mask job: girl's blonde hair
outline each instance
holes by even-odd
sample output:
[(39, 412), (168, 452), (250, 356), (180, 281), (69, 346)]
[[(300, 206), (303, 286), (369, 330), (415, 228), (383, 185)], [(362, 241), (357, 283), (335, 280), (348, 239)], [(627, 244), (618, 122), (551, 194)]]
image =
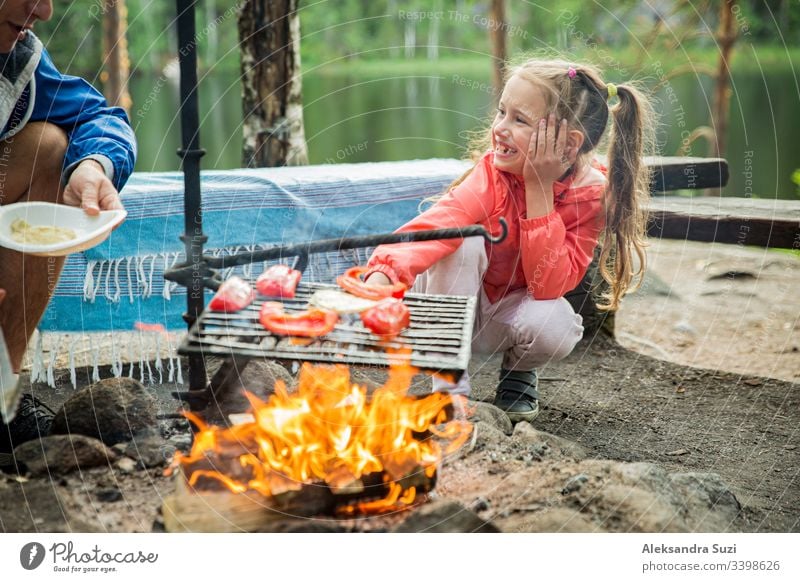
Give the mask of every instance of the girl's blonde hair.
[[(560, 59), (528, 59), (506, 68), (505, 82), (516, 75), (541, 88), (546, 105), (545, 115), (555, 111), (557, 119), (566, 119), (570, 128), (580, 130), (585, 137), (576, 161), (577, 168), (589, 162), (592, 152), (602, 143), (610, 112), (612, 120), (608, 148), (608, 195), (604, 197), (606, 218), (599, 261), (600, 273), (611, 287), (602, 297), (604, 302), (597, 307), (606, 310), (616, 310), (623, 295), (640, 287), (646, 266), (645, 241), (647, 218), (646, 208), (650, 186), (650, 174), (641, 157), (651, 152), (654, 141), (654, 118), (651, 105), (643, 92), (630, 83), (616, 85), (617, 105), (609, 106), (609, 86), (604, 82), (598, 69), (590, 65), (579, 65)], [(473, 154), (486, 152), (491, 145), (491, 127), (471, 143), (469, 149)], [(452, 183), (448, 190), (462, 182), (471, 170)], [(639, 264), (634, 267), (634, 254)]]

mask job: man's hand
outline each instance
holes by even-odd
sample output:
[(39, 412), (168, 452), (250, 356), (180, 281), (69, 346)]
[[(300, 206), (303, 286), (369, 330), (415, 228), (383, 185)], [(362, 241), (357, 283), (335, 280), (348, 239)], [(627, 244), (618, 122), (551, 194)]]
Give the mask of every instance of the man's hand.
[(123, 209), (119, 195), (113, 184), (105, 174), (102, 165), (94, 160), (88, 159), (81, 162), (73, 171), (64, 192), (63, 198), (66, 205), (79, 206), (89, 215), (97, 215), (102, 210), (112, 210)]

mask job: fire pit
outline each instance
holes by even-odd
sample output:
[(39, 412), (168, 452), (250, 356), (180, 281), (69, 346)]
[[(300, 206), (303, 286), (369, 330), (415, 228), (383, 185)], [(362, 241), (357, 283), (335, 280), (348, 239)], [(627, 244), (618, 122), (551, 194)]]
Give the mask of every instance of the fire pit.
[(177, 455), (173, 463), (179, 485), (177, 494), (166, 501), (163, 512), (168, 530), (215, 531), (229, 526), (251, 531), (264, 527), (268, 522), (289, 517), (368, 515), (406, 509), (423, 500), (435, 484), (437, 467), (445, 456), (461, 447), (473, 431), (469, 421), (454, 418), (454, 397), (439, 392), (420, 398), (409, 397), (408, 389), (416, 369), (407, 362), (408, 352), (394, 354), (388, 382), (369, 395), (366, 387), (352, 383), (347, 365), (326, 366), (303, 364), (296, 393), (289, 393), (283, 383), (277, 383), (275, 393), (265, 402), (251, 396), (252, 418), (229, 428), (209, 426), (192, 413), (187, 416), (200, 427), (189, 455)]

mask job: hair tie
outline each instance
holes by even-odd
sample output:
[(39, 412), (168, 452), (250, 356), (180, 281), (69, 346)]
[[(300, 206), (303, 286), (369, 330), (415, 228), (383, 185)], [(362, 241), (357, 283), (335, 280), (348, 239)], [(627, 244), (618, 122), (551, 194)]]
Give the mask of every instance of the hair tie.
[(572, 79), (576, 76), (576, 71), (573, 67), (569, 67), (568, 72), (568, 74), (567, 72), (569, 78)]
[(607, 89), (607, 99), (610, 99), (618, 95), (618, 93), (617, 86), (612, 83), (609, 83), (606, 85)]

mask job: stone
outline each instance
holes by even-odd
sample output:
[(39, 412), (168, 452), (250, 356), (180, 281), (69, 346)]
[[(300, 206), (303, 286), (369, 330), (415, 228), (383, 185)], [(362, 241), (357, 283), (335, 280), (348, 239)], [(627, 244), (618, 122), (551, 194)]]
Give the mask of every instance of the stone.
[(236, 379), (217, 392), (217, 402), (209, 404), (204, 414), (204, 418), (209, 422), (215, 424), (230, 424), (229, 415), (242, 413), (250, 411), (252, 407), (244, 392), (248, 392), (261, 400), (266, 400), (274, 391), (275, 383), (279, 380), (283, 381), (287, 387), (291, 387), (294, 381), (292, 375), (280, 364), (271, 360), (252, 359), (247, 364)]
[(596, 490), (589, 503), (593, 513), (602, 515), (603, 524), (618, 524), (616, 530), (628, 533), (661, 532), (687, 532), (688, 528), (682, 518), (680, 508), (670, 503), (669, 500), (648, 489), (619, 484), (607, 484)]
[(568, 479), (561, 491), (561, 495), (567, 495), (574, 492), (578, 491), (582, 488), (584, 484), (588, 482), (589, 478), (586, 474), (581, 473), (572, 477)]
[(718, 474), (712, 473), (697, 473), (692, 472), (672, 474), (669, 477), (670, 483), (680, 492), (687, 515), (686, 519), (691, 531), (704, 532), (729, 531), (733, 523), (740, 515), (742, 508), (740, 502)]
[(147, 429), (136, 433), (130, 441), (114, 445), (113, 449), (123, 455), (136, 461), (141, 468), (153, 468), (167, 465), (173, 457), (177, 449), (175, 445), (164, 439), (156, 429)]
[(513, 515), (503, 525), (503, 531), (507, 533), (588, 533), (602, 531), (584, 515), (575, 509), (560, 507), (554, 507), (542, 511)]
[(80, 434), (97, 438), (109, 445), (130, 440), (134, 434), (146, 428), (157, 426), (157, 412), (156, 399), (141, 383), (130, 378), (112, 378), (103, 380), (84, 388), (68, 399), (58, 411), (54, 419), (51, 434)]
[(432, 501), (413, 510), (408, 518), (393, 528), (392, 533), (495, 533), (501, 531), (492, 523), (482, 519), (477, 515), (460, 504), (449, 500), (440, 499)]
[(506, 446), (509, 438), (499, 429), (493, 425), (482, 421), (478, 421), (473, 424), (473, 430), (475, 434), (475, 444), (472, 451), (492, 450), (498, 448), (502, 448)]
[(121, 472), (126, 473), (132, 473), (136, 471), (137, 467), (137, 462), (132, 459), (128, 457), (123, 457), (117, 462), (117, 466)]
[(110, 503), (118, 501), (123, 498), (122, 492), (118, 489), (114, 488), (107, 489), (101, 489), (96, 492), (96, 497), (99, 501), (104, 502)]
[(117, 454), (98, 440), (78, 434), (72, 435), (55, 435), (24, 443), (14, 449), (14, 455), (20, 468), (35, 476), (52, 476), (66, 474), (75, 470), (109, 465), (117, 459)]
[(586, 459), (589, 455), (587, 449), (574, 442), (536, 429), (527, 422), (521, 422), (516, 424), (511, 440), (519, 444), (523, 444), (530, 449), (538, 458), (568, 458), (578, 460)]
[(478, 401), (480, 402), (471, 402), (467, 405), (471, 412), (470, 420), (474, 422), (482, 421), (497, 428), (507, 435), (513, 434), (513, 426), (506, 413), (490, 403)]

